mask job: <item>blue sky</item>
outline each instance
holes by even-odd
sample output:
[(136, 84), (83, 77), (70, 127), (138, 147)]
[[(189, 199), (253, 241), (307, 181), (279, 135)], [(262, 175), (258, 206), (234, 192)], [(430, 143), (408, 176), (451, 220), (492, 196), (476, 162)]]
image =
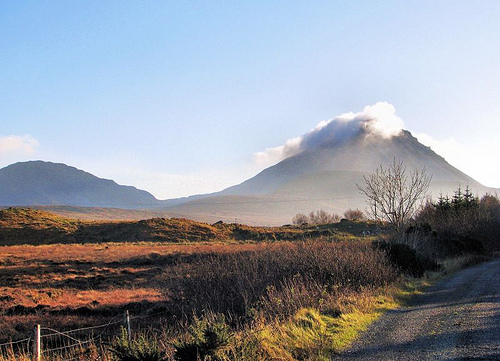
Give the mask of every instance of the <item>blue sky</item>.
[(392, 104), (405, 127), (453, 164), (487, 186), (500, 187), (500, 171), (498, 167), (500, 123), (500, 1), (458, 1), (145, 1), (1, 1), (0, 17), (0, 166), (31, 159), (64, 162), (103, 177), (148, 190), (161, 199), (219, 190), (244, 180), (270, 164), (257, 163), (254, 155), (306, 133), (320, 122), (350, 111), (357, 112), (380, 101)]

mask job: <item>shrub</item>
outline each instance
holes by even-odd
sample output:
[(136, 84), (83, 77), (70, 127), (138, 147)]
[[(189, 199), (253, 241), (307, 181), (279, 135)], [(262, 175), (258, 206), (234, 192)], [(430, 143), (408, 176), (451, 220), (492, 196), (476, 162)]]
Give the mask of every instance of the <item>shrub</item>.
[(336, 289), (320, 283), (312, 279), (305, 278), (299, 275), (297, 275), (283, 282), (278, 287), (274, 286), (269, 286), (260, 301), (258, 307), (268, 319), (286, 319), (295, 314), (297, 310), (304, 308), (313, 308), (330, 315), (340, 316), (341, 312), (337, 306), (340, 291)]
[[(170, 293), (175, 304), (194, 311), (208, 310), (243, 317), (248, 316), (264, 297), (268, 297), (271, 289), (278, 293), (290, 287), (295, 287), (294, 295), (289, 297), (295, 306), (281, 308), (288, 313), (292, 313), (301, 307), (317, 306), (312, 295), (319, 295), (325, 287), (328, 290), (340, 288), (348, 292), (358, 290), (365, 287), (377, 287), (385, 285), (395, 280), (396, 272), (388, 263), (383, 253), (373, 249), (369, 245), (360, 243), (346, 243), (312, 242), (308, 243), (285, 243), (263, 246), (254, 251), (199, 256), (198, 260), (188, 265), (182, 265), (176, 270), (180, 276), (172, 287)], [(302, 287), (301, 284), (307, 283), (308, 287)], [(278, 306), (273, 312), (280, 311)]]
[(427, 223), (417, 223), (408, 227), (405, 232), (394, 235), (394, 239), (390, 243), (398, 243), (407, 245), (425, 258), (438, 259), (444, 254), (442, 242), (438, 239), (438, 235), (436, 231), (432, 230), (431, 226)]
[(456, 234), (454, 232), (446, 231), (441, 232), (441, 245), (443, 250), (444, 250), (443, 254), (454, 256), (462, 255), (470, 253), (475, 254), (484, 252), (484, 247), (482, 242), (474, 235)]
[(479, 253), (488, 250), (500, 250), (500, 244), (498, 240), (498, 234), (500, 230), (500, 202), (496, 196), (487, 194), (480, 199), (472, 194), (471, 190), (467, 186), (464, 191), (459, 187), (452, 197), (441, 195), (436, 203), (428, 202), (417, 217), (417, 221), (429, 224), (436, 232), (442, 256), (453, 255), (459, 255), (467, 253)]
[(439, 265), (434, 261), (429, 258), (419, 255), (416, 251), (406, 244), (383, 242), (378, 241), (373, 243), (375, 248), (384, 251), (387, 255), (391, 263), (403, 273), (416, 277), (421, 277), (426, 270), (439, 270)]
[(218, 314), (210, 314), (200, 319), (195, 317), (188, 329), (188, 334), (185, 339), (179, 340), (174, 344), (175, 351), (174, 355), (174, 359), (178, 361), (194, 361), (198, 360), (222, 361), (227, 359), (227, 353), (232, 337), (229, 327), (226, 322), (224, 315)]
[(292, 219), (292, 223), (296, 225), (308, 225), (306, 224), (314, 225), (327, 224), (332, 223), (336, 223), (340, 221), (340, 216), (334, 213), (330, 214), (322, 209), (315, 212), (310, 212), (308, 215), (301, 213), (296, 214)]
[(306, 215), (302, 213), (298, 213), (293, 217), (292, 222), (295, 225), (300, 225), (298, 226), (307, 225), (309, 222), (309, 217)]
[(129, 341), (127, 332), (123, 327), (121, 336), (116, 339), (114, 343), (110, 348), (110, 350), (114, 360), (119, 361), (167, 361), (167, 358), (164, 351), (163, 351), (155, 340), (149, 340), (143, 333), (136, 338)]
[(366, 217), (363, 211), (356, 209), (354, 210), (350, 209), (344, 212), (344, 218), (353, 221), (359, 221), (366, 220)]

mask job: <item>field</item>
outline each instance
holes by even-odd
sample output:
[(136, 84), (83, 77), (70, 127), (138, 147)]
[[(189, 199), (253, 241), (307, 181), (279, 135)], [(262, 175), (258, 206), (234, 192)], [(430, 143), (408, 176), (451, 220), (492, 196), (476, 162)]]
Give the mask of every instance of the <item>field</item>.
[[(193, 314), (209, 308), (217, 313), (233, 308), (225, 315), (231, 315), (241, 327), (259, 300), (261, 316), (272, 324), (276, 316), (285, 320), (304, 307), (314, 307), (330, 314), (339, 314), (349, 307), (345, 300), (361, 297), (365, 289), (379, 288), (391, 283), (397, 276), (386, 263), (383, 256), (364, 245), (353, 246), (346, 243), (314, 243), (284, 243), (190, 244), (186, 245), (142, 243), (78, 244), (4, 246), (0, 252), (0, 274), (2, 281), (0, 292), (2, 315), (0, 319), (0, 343), (30, 337), (34, 323), (49, 329), (63, 331), (98, 325), (120, 320), (124, 311), (128, 309), (133, 317), (133, 332), (174, 328), (179, 329), (177, 320), (184, 317), (186, 323)], [(106, 329), (106, 337), (119, 335), (119, 325)], [(325, 287), (329, 284), (344, 285), (340, 292)], [(317, 269), (309, 270), (313, 258), (318, 264)], [(59, 339), (50, 344), (48, 339), (45, 346), (58, 345)]]
[[(401, 271), (384, 250), (374, 246), (373, 241), (387, 237), (386, 230), (370, 222), (343, 221), (337, 224), (299, 227), (251, 227), (238, 224), (204, 224), (186, 220), (157, 218), (143, 221), (82, 221), (67, 219), (44, 212), (24, 209), (8, 209), (0, 212), (0, 234), (5, 245), (0, 248), (0, 344), (25, 339), (19, 344), (3, 346), (1, 360), (23, 360), (22, 356), (7, 356), (12, 351), (28, 355), (34, 324), (41, 324), (46, 360), (122, 360), (112, 351), (121, 346), (126, 354), (145, 349), (163, 354), (161, 360), (194, 360), (192, 352), (219, 360), (325, 360), (355, 337), (356, 333), (383, 310), (395, 306), (394, 291), (401, 280)], [(129, 312), (133, 340), (117, 339), (125, 310)], [(373, 236), (361, 236), (368, 229)]]
[(0, 318), (0, 342), (27, 337), (35, 323), (46, 323), (49, 318), (51, 326), (59, 329), (101, 323), (103, 315), (107, 316), (121, 314), (126, 307), (140, 313), (160, 308), (165, 299), (160, 286), (165, 284), (165, 279), (172, 279), (168, 265), (187, 261), (196, 255), (252, 250), (263, 246), (255, 244), (192, 244), (188, 245), (141, 243), (110, 243), (108, 244), (60, 244), (35, 246), (27, 245), (0, 247), (0, 306), (3, 314)]
[(339, 238), (350, 238), (359, 236), (366, 230), (380, 233), (379, 227), (372, 223), (346, 221), (329, 225), (302, 227), (285, 226), (279, 227), (255, 227), (234, 223), (226, 223), (218, 222), (212, 225), (184, 219), (172, 218), (153, 218), (144, 220), (100, 221), (89, 221), (66, 218), (47, 212), (38, 210), (18, 208), (9, 208), (0, 211), (0, 245), (10, 245), (29, 244), (33, 245), (52, 244), (59, 244), (123, 242), (190, 243), (221, 241), (226, 242), (242, 241), (246, 242), (283, 241), (295, 241), (335, 237)]

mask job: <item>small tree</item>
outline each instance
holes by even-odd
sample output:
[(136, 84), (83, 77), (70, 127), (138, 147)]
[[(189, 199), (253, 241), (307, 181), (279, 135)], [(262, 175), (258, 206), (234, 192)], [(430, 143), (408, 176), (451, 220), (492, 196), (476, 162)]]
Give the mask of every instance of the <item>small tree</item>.
[(298, 213), (293, 217), (292, 222), (295, 225), (299, 225), (299, 226), (308, 224), (309, 220), (309, 217), (306, 215), (302, 213)]
[(357, 209), (353, 210), (354, 209), (350, 209), (344, 212), (344, 218), (349, 219), (347, 220), (358, 221), (364, 220), (366, 219), (365, 215), (362, 210)]
[(498, 221), (500, 220), (500, 201), (498, 197), (489, 193), (487, 193), (481, 198), (480, 203), (481, 208), (485, 210), (490, 217), (492, 219)]
[(340, 221), (340, 216), (334, 213), (331, 214), (321, 209), (315, 212), (313, 211), (308, 215), (301, 213), (296, 214), (292, 219), (292, 223), (296, 225), (308, 225), (306, 224), (315, 225), (332, 223), (336, 223)]
[(324, 224), (331, 223), (331, 217), (327, 212), (322, 209), (321, 209), (314, 212), (310, 212), (309, 216), (311, 225), (312, 224), (316, 224), (316, 225), (320, 224)]
[(431, 177), (427, 176), (425, 169), (417, 170), (413, 170), (408, 176), (406, 172), (406, 167), (402, 161), (398, 161), (394, 158), (392, 162), (387, 169), (381, 165), (375, 172), (369, 176), (364, 176), (365, 183), (364, 187), (357, 185), (358, 189), (368, 198), (369, 211), (376, 220), (380, 219), (388, 222), (393, 225), (399, 232), (404, 226), (415, 214), (419, 207), (428, 195), (428, 189), (431, 181)]

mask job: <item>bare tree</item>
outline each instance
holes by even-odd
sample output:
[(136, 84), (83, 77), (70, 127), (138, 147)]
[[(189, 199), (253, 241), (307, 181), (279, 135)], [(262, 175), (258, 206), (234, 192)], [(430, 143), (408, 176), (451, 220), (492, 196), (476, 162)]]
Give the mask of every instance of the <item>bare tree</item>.
[(398, 231), (414, 216), (419, 207), (428, 195), (428, 191), (431, 179), (426, 173), (425, 168), (420, 170), (413, 170), (408, 176), (406, 173), (406, 167), (402, 161), (398, 161), (394, 158), (392, 163), (387, 169), (381, 165), (375, 172), (369, 176), (364, 176), (365, 183), (365, 187), (357, 186), (361, 193), (367, 196), (371, 215), (378, 220), (383, 220), (393, 224)]
[(310, 212), (308, 215), (301, 213), (296, 214), (292, 219), (292, 223), (296, 225), (308, 225), (306, 224), (315, 225), (332, 223), (336, 223), (340, 221), (340, 216), (334, 213), (331, 214), (321, 209), (314, 212)]
[(356, 221), (361, 221), (366, 219), (366, 217), (362, 210), (356, 209), (349, 209), (344, 212), (344, 218), (349, 220)]
[(309, 217), (306, 215), (302, 213), (298, 213), (293, 217), (292, 222), (295, 225), (299, 225), (299, 226), (303, 225), (307, 225), (309, 221)]

